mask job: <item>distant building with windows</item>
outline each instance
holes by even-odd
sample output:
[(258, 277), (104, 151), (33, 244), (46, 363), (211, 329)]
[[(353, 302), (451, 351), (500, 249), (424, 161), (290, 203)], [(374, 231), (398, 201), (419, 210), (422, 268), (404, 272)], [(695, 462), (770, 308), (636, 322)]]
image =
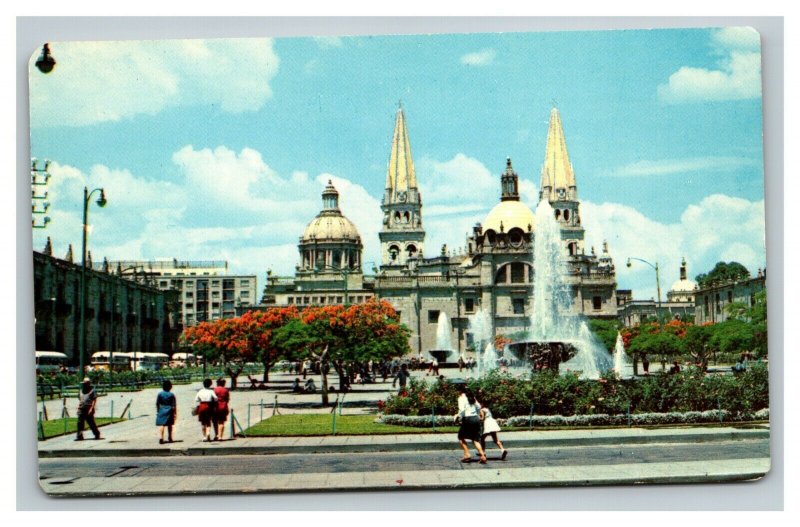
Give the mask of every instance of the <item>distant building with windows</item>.
[(695, 306), (695, 324), (725, 322), (729, 315), (725, 307), (733, 303), (739, 303), (749, 308), (754, 306), (756, 294), (765, 289), (766, 285), (766, 269), (758, 269), (756, 277), (720, 282), (715, 282), (701, 289), (697, 289), (694, 296)]
[(692, 322), (695, 318), (695, 299), (697, 292), (697, 283), (687, 277), (687, 265), (684, 257), (679, 270), (679, 279), (673, 283), (666, 295), (666, 301), (659, 303), (656, 299), (644, 300), (634, 300), (630, 290), (617, 290), (618, 310), (618, 318), (625, 327), (632, 327), (640, 324), (646, 320), (656, 318), (667, 321), (675, 319)]
[[(90, 252), (85, 275), (86, 291), (85, 316), (87, 361), (95, 351), (145, 352), (172, 353), (176, 350), (177, 340), (181, 330), (179, 312), (178, 291), (162, 290), (152, 285), (110, 273), (108, 267), (92, 268)], [(43, 252), (33, 251), (35, 339), (36, 350), (61, 352), (67, 355), (73, 364), (79, 363), (81, 308), (80, 302), (81, 264), (75, 263), (71, 244), (64, 259), (52, 256), (52, 245), (49, 239)]]
[(173, 259), (162, 260), (131, 260), (104, 262), (112, 273), (149, 284), (161, 290), (177, 290), (179, 301), (180, 322), (184, 326), (192, 326), (200, 322), (216, 320), (237, 316), (258, 303), (257, 294), (257, 279), (255, 275), (227, 275), (228, 263), (224, 261), (188, 261)]

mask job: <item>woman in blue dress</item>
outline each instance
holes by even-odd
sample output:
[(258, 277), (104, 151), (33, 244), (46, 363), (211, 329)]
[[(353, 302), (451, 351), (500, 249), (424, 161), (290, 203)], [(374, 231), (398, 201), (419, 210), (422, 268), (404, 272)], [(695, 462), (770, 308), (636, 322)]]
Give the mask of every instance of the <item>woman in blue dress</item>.
[[(166, 442), (173, 443), (173, 439), (172, 432), (174, 423), (177, 416), (177, 408), (175, 395), (171, 393), (172, 384), (170, 380), (165, 380), (162, 385), (162, 391), (158, 394), (156, 402), (157, 411), (156, 418), (156, 425), (160, 427), (160, 436), (159, 443), (163, 444)], [(167, 433), (167, 441), (164, 440), (165, 430)]]

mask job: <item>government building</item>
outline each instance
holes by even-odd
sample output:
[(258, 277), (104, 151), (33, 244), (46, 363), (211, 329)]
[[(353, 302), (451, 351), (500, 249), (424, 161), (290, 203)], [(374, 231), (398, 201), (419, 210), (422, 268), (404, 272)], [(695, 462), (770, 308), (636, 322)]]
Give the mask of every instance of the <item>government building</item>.
[[(424, 226), (423, 199), (418, 184), (404, 111), (401, 106), (397, 111), (382, 203), (383, 220), (379, 235), (381, 264), (366, 276), (362, 269), (362, 241), (357, 227), (339, 211), (337, 190), (329, 183), (322, 193), (322, 210), (308, 225), (300, 238), (298, 261), (294, 277), (282, 278), (268, 276), (262, 304), (266, 306), (344, 304), (364, 302), (372, 298), (387, 299), (400, 313), (400, 320), (413, 332), (409, 343), (415, 354), (435, 349), (438, 324), (441, 312), (449, 317), (452, 329), (451, 340), (454, 349), (463, 352), (472, 349), (473, 341), (468, 319), (480, 310), (488, 313), (494, 334), (521, 336), (529, 329), (533, 306), (533, 245), (536, 234), (535, 212), (520, 200), (518, 177), (509, 158), (498, 176), (498, 202), (485, 218), (478, 218), (461, 251), (455, 254), (445, 246), (431, 250), (425, 247), (426, 231)], [(563, 253), (567, 266), (564, 271), (572, 290), (572, 311), (586, 316), (613, 319), (617, 317), (616, 280), (615, 267), (605, 242), (598, 255), (593, 247), (586, 250), (576, 178), (568, 153), (561, 118), (555, 107), (551, 112), (543, 165), (541, 170), (539, 200), (548, 200), (561, 230)]]

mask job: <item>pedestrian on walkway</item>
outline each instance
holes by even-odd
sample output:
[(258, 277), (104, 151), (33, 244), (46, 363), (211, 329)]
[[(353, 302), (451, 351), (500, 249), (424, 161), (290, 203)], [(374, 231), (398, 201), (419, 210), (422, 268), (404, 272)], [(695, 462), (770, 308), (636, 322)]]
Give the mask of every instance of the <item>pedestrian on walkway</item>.
[(95, 440), (102, 439), (94, 417), (97, 398), (96, 392), (89, 378), (85, 376), (78, 397), (79, 397), (77, 414), (78, 420), (76, 441), (84, 440), (83, 433), (86, 424), (88, 424), (94, 435)]
[(460, 423), (460, 427), (458, 433), (458, 438), (461, 446), (464, 452), (464, 457), (460, 460), (463, 462), (471, 462), (471, 455), (467, 441), (471, 441), (481, 457), (479, 461), (482, 465), (487, 462), (484, 450), (481, 445), (481, 417), (480, 419), (481, 408), (474, 396), (471, 392), (465, 390), (466, 404), (455, 417), (456, 421)]
[(491, 411), (487, 406), (483, 405), (481, 408), (481, 419), (483, 423), (481, 438), (481, 446), (485, 453), (486, 449), (486, 439), (490, 436), (495, 444), (502, 452), (501, 459), (505, 460), (508, 454), (508, 452), (500, 441), (497, 434), (501, 429), (499, 425), (492, 415)]
[(165, 380), (162, 384), (162, 391), (157, 395), (156, 404), (157, 413), (156, 416), (156, 424), (159, 428), (160, 439), (158, 444), (165, 444), (164, 436), (166, 430), (168, 439), (165, 441), (170, 443), (174, 442), (173, 435), (173, 427), (177, 414), (177, 405), (175, 395), (171, 392), (172, 384), (170, 380)]
[(213, 390), (211, 389), (212, 383), (211, 379), (206, 378), (203, 382), (203, 387), (198, 392), (195, 399), (196, 405), (195, 411), (201, 424), (204, 441), (211, 442), (210, 431), (212, 424), (214, 409), (217, 397)]
[(407, 364), (403, 363), (400, 368), (400, 371), (396, 375), (393, 381), (392, 387), (394, 388), (398, 381), (400, 386), (399, 393), (405, 391), (407, 382), (410, 377)]
[(225, 385), (227, 381), (223, 378), (217, 379), (217, 385), (214, 392), (217, 397), (217, 402), (214, 411), (214, 429), (215, 435), (214, 440), (219, 441), (223, 440), (224, 434), (225, 423), (228, 417), (229, 413), (230, 390)]

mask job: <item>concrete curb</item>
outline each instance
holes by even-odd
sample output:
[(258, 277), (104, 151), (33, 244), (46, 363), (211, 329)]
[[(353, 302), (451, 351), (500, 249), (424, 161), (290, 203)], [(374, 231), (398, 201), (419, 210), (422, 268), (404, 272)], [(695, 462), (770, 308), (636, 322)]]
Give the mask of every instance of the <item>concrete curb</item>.
[[(374, 442), (375, 436), (364, 436), (365, 442), (359, 442), (359, 436), (326, 436), (327, 442), (315, 444), (275, 444), (277, 440), (270, 438), (245, 438), (240, 441), (264, 443), (257, 445), (231, 445), (230, 442), (201, 444), (201, 446), (146, 448), (49, 449), (39, 449), (39, 458), (93, 457), (136, 457), (191, 456), (261, 455), (356, 453), (414, 451), (453, 450), (455, 443), (454, 434), (448, 434), (445, 440), (433, 436), (434, 441), (399, 442), (390, 440), (393, 436), (386, 437), (386, 441)], [(663, 433), (648, 435), (630, 435), (608, 436), (513, 438), (513, 433), (502, 435), (503, 443), (509, 448), (563, 447), (668, 443), (769, 439), (771, 431), (763, 429), (743, 429), (690, 433)]]

